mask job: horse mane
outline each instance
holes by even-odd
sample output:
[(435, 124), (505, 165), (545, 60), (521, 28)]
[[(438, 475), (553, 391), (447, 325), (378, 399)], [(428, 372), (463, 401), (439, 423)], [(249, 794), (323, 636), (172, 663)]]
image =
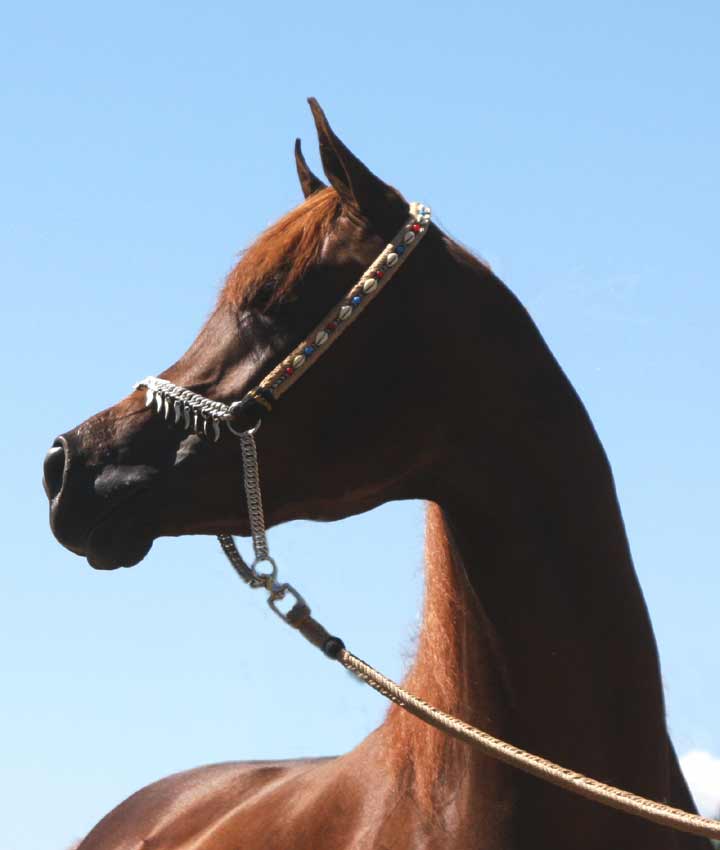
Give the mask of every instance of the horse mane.
[(316, 192), (265, 230), (250, 247), (244, 251), (240, 260), (228, 275), (220, 296), (220, 302), (236, 307), (245, 307), (257, 296), (261, 289), (268, 287), (268, 295), (262, 306), (268, 307), (285, 297), (310, 266), (318, 260), (324, 238), (330, 231), (340, 209), (340, 200), (336, 191), (328, 187)]
[[(414, 661), (402, 684), (411, 692), (441, 709), (474, 724), (487, 728), (489, 716), (497, 713), (492, 700), (473, 707), (479, 687), (491, 695), (498, 690), (507, 697), (509, 684), (494, 630), (471, 584), (450, 535), (442, 508), (429, 501), (425, 526), (425, 582), (422, 623)], [(471, 747), (422, 722), (393, 704), (381, 729), (384, 736), (384, 752), (400, 783), (410, 790), (415, 800), (430, 820), (443, 819), (442, 812), (462, 785), (462, 778), (471, 767)]]
[[(486, 718), (473, 718), (471, 707), (474, 689), (480, 684), (470, 679), (471, 672), (480, 661), (478, 657), (484, 650), (495, 656), (484, 612), (455, 553), (441, 507), (429, 502), (427, 509), (425, 544), (425, 580), (422, 625), (418, 638), (415, 659), (403, 683), (408, 690), (445, 711), (472, 722), (484, 722)], [(385, 726), (387, 755), (398, 774), (411, 784), (415, 798), (427, 813), (438, 812), (459, 784), (459, 776), (469, 765), (468, 746), (421, 722), (396, 706), (391, 706)]]

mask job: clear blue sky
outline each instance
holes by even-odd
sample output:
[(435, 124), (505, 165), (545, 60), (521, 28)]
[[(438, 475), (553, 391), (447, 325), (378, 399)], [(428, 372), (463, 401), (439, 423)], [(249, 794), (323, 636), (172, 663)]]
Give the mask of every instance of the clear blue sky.
[[(613, 464), (636, 564), (649, 602), (661, 650), (672, 731), (682, 755), (696, 749), (720, 757), (720, 550), (717, 363), (720, 302), (718, 222), (720, 123), (718, 108), (720, 8), (716, 2), (646, 2), (386, 3), (45, 3), (6, 5), (0, 36), (0, 157), (3, 306), (2, 591), (0, 602), (0, 850), (61, 850), (129, 792), (171, 771), (218, 760), (334, 753), (348, 749), (379, 721), (385, 706), (285, 630), (231, 574), (212, 539), (163, 541), (134, 569), (102, 575), (60, 548), (50, 536), (40, 478), (41, 459), (54, 436), (123, 396), (134, 381), (169, 364), (192, 340), (238, 250), (299, 198), (291, 151), (296, 134), (318, 164), (306, 95), (317, 95), (340, 134), (369, 165), (409, 196), (432, 204), (442, 226), (488, 259), (529, 308), (591, 412)], [(291, 525), (270, 536), (285, 575), (304, 591), (321, 617), (365, 657), (398, 676), (411, 651), (421, 591), (422, 505), (402, 504), (332, 526)]]

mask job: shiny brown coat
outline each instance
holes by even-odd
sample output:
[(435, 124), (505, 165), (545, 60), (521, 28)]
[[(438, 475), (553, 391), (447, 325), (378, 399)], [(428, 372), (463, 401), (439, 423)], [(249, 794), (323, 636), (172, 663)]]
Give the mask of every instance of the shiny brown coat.
[[(269, 524), (300, 518), (337, 520), (394, 499), (428, 500), (425, 610), (418, 652), (407, 682), (417, 694), (533, 752), (616, 785), (688, 809), (693, 805), (667, 732), (656, 647), (644, 600), (632, 565), (609, 465), (587, 413), (524, 308), (488, 268), (434, 227), (376, 303), (281, 401), (258, 435)], [(383, 724), (353, 751), (334, 759), (213, 765), (172, 776), (139, 791), (106, 816), (81, 843), (80, 850), (420, 850), (701, 850), (710, 844), (599, 807), (498, 764), (393, 709)], [(188, 352), (161, 376), (220, 401), (238, 399), (341, 297), (406, 218), (407, 205), (400, 194), (373, 175), (334, 134), (316, 103), (312, 102), (329, 189), (310, 173), (297, 148), (299, 175), (308, 200), (279, 227), (270, 230), (232, 273), (216, 309)], [(218, 532), (248, 533), (237, 443), (228, 437), (217, 446), (170, 428), (145, 408), (142, 393), (136, 392), (57, 439), (45, 465), (53, 531), (63, 544), (102, 570), (139, 562), (158, 536)]]

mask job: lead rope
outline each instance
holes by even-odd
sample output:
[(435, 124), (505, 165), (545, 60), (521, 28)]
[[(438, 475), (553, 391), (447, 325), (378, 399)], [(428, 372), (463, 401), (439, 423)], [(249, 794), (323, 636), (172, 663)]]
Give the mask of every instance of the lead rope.
[[(223, 550), (241, 579), (254, 588), (264, 587), (268, 593), (268, 604), (279, 617), (298, 631), (315, 646), (386, 698), (428, 724), (460, 740), (470, 743), (489, 756), (577, 795), (624, 812), (686, 833), (720, 840), (720, 822), (655, 801), (604, 783), (564, 767), (512, 745), (438, 709), (412, 694), (348, 651), (341, 639), (332, 635), (312, 617), (310, 608), (302, 597), (290, 584), (277, 582), (277, 565), (269, 553), (261, 494), (255, 434), (259, 423), (253, 430), (237, 433), (240, 439), (243, 459), (243, 476), (255, 559), (250, 566), (243, 560), (231, 534), (217, 535)], [(286, 612), (276, 604), (289, 595), (294, 602)], [(258, 571), (258, 564), (270, 564), (270, 571)]]

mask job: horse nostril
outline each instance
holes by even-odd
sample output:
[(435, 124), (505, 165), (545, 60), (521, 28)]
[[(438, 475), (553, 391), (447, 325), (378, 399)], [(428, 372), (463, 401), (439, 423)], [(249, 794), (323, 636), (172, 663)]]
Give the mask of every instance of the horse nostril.
[(45, 458), (44, 465), (43, 485), (48, 499), (53, 500), (59, 493), (62, 487), (66, 460), (66, 454), (64, 444), (59, 437), (48, 452)]

